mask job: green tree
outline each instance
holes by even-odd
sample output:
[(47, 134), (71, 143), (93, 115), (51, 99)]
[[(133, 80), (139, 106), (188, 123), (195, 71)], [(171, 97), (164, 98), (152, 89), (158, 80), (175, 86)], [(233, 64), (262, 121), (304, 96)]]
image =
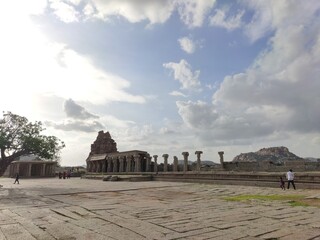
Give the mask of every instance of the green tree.
[(59, 155), (61, 149), (65, 147), (65, 144), (55, 136), (45, 136), (40, 133), (45, 130), (42, 125), (41, 121), (37, 121), (33, 123), (29, 122), (27, 118), (14, 114), (10, 112), (4, 112), (3, 117), (0, 121), (0, 176), (2, 176), (5, 171), (12, 161), (16, 159), (21, 156), (25, 155), (34, 154), (40, 157), (45, 159), (52, 160), (58, 159)]

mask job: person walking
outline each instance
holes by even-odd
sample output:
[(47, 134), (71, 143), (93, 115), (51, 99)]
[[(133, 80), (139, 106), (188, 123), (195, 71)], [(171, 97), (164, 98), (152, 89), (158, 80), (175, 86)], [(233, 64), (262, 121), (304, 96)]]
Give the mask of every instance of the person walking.
[(287, 177), (288, 183), (287, 189), (291, 188), (290, 187), (290, 182), (295, 190), (296, 188), (294, 182), (294, 174), (291, 168), (287, 173)]
[(19, 185), (19, 173), (16, 173), (16, 176), (14, 184), (17, 182)]
[(282, 190), (285, 190), (285, 183), (282, 177), (280, 175), (280, 186)]

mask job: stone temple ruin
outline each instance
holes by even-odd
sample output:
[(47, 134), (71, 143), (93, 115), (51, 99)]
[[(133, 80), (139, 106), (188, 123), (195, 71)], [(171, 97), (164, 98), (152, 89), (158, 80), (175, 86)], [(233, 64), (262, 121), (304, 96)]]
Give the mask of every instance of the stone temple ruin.
[[(97, 138), (91, 146), (91, 151), (86, 161), (87, 163), (87, 172), (96, 173), (140, 173), (177, 172), (188, 172), (192, 171), (196, 172), (205, 171), (233, 171), (248, 172), (252, 171), (257, 172), (284, 172), (291, 168), (297, 171), (320, 171), (320, 162), (307, 162), (302, 159), (297, 159), (279, 162), (276, 162), (270, 157), (268, 161), (238, 161), (226, 162), (224, 160), (224, 152), (219, 150), (218, 154), (220, 160), (220, 164), (215, 164), (211, 169), (202, 165), (201, 158), (202, 151), (195, 151), (196, 160), (191, 166), (189, 163), (189, 152), (182, 152), (183, 160), (183, 164), (179, 164), (178, 157), (174, 156), (171, 164), (168, 162), (169, 156), (168, 154), (163, 154), (163, 163), (158, 164), (158, 155), (151, 156), (147, 151), (135, 150), (120, 152), (117, 149), (117, 144), (111, 137), (110, 132), (99, 131)], [(287, 148), (280, 147), (276, 149), (269, 149), (285, 152), (292, 155)], [(268, 149), (262, 149), (258, 152), (262, 152), (265, 156)], [(242, 157), (243, 153), (238, 156)], [(256, 160), (259, 156), (255, 156)]]
[(87, 163), (87, 172), (106, 172), (110, 173), (121, 172), (149, 172), (151, 164), (151, 158), (149, 154), (144, 151), (136, 150), (121, 152), (118, 151), (116, 142), (112, 139), (109, 132), (104, 133), (102, 130), (98, 134), (97, 138), (91, 146), (91, 151), (86, 161)]
[(296, 181), (304, 187), (313, 188), (320, 188), (320, 174), (316, 171), (320, 171), (320, 161), (316, 162), (296, 161), (285, 161), (278, 163), (271, 161), (241, 162), (224, 162), (224, 151), (219, 151), (220, 164), (215, 164), (209, 168), (201, 162), (201, 157), (202, 151), (195, 151), (196, 161), (190, 164), (189, 159), (189, 152), (182, 152), (183, 161), (179, 161), (177, 156), (173, 156), (173, 163), (168, 162), (169, 154), (163, 154), (163, 163), (158, 164), (158, 155), (151, 156), (147, 151), (135, 150), (120, 152), (117, 149), (117, 144), (111, 137), (109, 132), (100, 131), (95, 141), (91, 146), (91, 150), (86, 160), (87, 166), (87, 174), (83, 177), (88, 178), (100, 178), (112, 181), (113, 177), (118, 180), (140, 181), (145, 180), (175, 181), (192, 182), (206, 182), (218, 184), (228, 184), (279, 187), (278, 182), (279, 176), (285, 177), (285, 172), (292, 168), (296, 173)]
[[(168, 163), (169, 154), (163, 154), (164, 162), (160, 169), (158, 163), (158, 155), (153, 155), (153, 162), (151, 156), (146, 151), (136, 150), (121, 152), (118, 151), (116, 142), (112, 139), (109, 132), (104, 133), (102, 130), (98, 134), (97, 138), (91, 146), (91, 151), (86, 161), (87, 163), (87, 172), (96, 173), (130, 173), (153, 172), (157, 172), (161, 170), (162, 172), (166, 172), (170, 171), (175, 172), (181, 171), (185, 172), (191, 169), (188, 165), (188, 160), (189, 152), (181, 152), (184, 158), (184, 162), (182, 170), (178, 163), (178, 159), (175, 155), (174, 158), (173, 164)], [(201, 168), (201, 157), (202, 151), (196, 151), (195, 153), (197, 156), (196, 168), (199, 172)], [(221, 157), (223, 160), (223, 152), (220, 152)]]

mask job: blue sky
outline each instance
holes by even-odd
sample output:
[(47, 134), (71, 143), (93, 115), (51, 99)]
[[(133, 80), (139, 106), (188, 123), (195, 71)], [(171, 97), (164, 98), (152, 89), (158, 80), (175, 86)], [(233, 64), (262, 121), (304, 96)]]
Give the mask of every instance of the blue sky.
[(83, 165), (99, 130), (109, 131), (117, 143), (119, 152), (136, 149), (148, 151), (152, 155), (170, 154), (169, 161), (175, 156), (182, 158), (181, 152), (190, 152), (190, 160), (195, 160), (194, 152), (198, 150), (204, 151), (201, 159), (219, 161), (218, 151), (225, 151), (225, 160), (232, 160), (237, 154), (258, 150), (263, 147), (286, 146), (292, 152), (302, 157), (319, 157), (320, 131), (319, 88), (320, 64), (320, 1), (258, 1), (248, 0), (230, 1), (208, 0), (174, 0), (168, 1), (140, 0), (51, 0), (17, 1), (13, 0), (2, 3), (0, 14), (2, 36), (0, 43), (1, 78), (0, 111), (10, 111), (25, 116), (31, 121), (40, 120), (46, 125), (46, 133), (54, 135), (65, 141), (67, 147), (62, 151), (61, 165)]

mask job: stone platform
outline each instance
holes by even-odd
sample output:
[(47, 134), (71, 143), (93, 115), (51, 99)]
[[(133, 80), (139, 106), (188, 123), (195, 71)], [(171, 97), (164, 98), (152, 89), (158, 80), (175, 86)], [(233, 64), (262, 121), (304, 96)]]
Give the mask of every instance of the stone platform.
[(29, 240), (39, 239), (48, 240), (55, 239), (66, 240), (77, 239), (90, 240), (121, 239), (125, 240), (146, 239), (241, 239), (245, 240), (258, 239), (297, 239), (301, 240), (312, 239), (320, 239), (320, 208), (314, 207), (290, 206), (288, 201), (281, 200), (275, 201), (249, 200), (245, 201), (227, 201), (225, 197), (241, 195), (271, 195), (275, 194), (283, 196), (296, 195), (303, 195), (305, 199), (312, 200), (315, 206), (320, 206), (320, 190), (292, 189), (284, 191), (279, 188), (222, 185), (189, 183), (150, 181), (146, 182), (114, 182), (74, 178), (68, 179), (21, 179), (20, 184), (13, 184), (13, 179), (0, 178), (0, 184), (4, 187), (0, 187), (0, 239), (14, 240), (18, 239)]
[[(279, 178), (281, 176), (286, 179), (285, 172), (244, 172), (222, 171), (203, 171), (201, 172), (191, 171), (185, 172), (140, 172), (128, 174), (126, 173), (89, 173), (84, 176), (84, 178), (93, 179), (105, 179), (115, 175), (118, 181), (162, 181), (177, 182), (200, 183), (205, 183), (218, 184), (251, 186), (270, 187), (278, 188)], [(295, 172), (295, 183), (299, 188), (310, 189), (320, 189), (320, 172)]]

